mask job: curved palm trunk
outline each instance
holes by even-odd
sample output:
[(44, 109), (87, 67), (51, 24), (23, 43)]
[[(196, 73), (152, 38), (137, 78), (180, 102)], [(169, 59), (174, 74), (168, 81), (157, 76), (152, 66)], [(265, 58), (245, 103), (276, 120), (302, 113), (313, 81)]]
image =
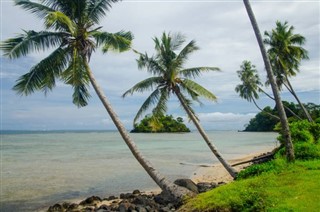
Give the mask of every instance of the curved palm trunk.
[(282, 128), (282, 132), (285, 139), (286, 152), (287, 160), (292, 163), (295, 159), (293, 145), (291, 139), (291, 135), (289, 130), (289, 126), (287, 118), (282, 102), (276, 82), (273, 74), (272, 69), (269, 58), (268, 57), (267, 52), (264, 46), (262, 37), (257, 23), (253, 12), (250, 5), (249, 0), (243, 0), (244, 4), (250, 20), (257, 40), (260, 48), (261, 53), (263, 58), (267, 73), (272, 89), (274, 96), (276, 104), (276, 105), (279, 115)]
[[(285, 105), (283, 103), (284, 108), (294, 116), (298, 119), (301, 120), (303, 119), (300, 117), (289, 108)], [(266, 92), (262, 89), (259, 87), (259, 90), (265, 94), (266, 96), (273, 100), (275, 100), (274, 97), (273, 97)]]
[(259, 107), (254, 99), (252, 99), (255, 105), (261, 112), (265, 113), (274, 118), (278, 120), (280, 120), (280, 118), (279, 117), (274, 115), (270, 113), (265, 111)]
[(293, 89), (293, 88), (286, 74), (286, 80), (288, 84), (288, 85), (284, 83), (285, 86), (288, 90), (294, 97), (295, 98), (302, 109), (305, 116), (308, 120), (309, 122), (313, 122), (313, 120), (308, 112), (298, 97)]
[(175, 185), (155, 169), (153, 166), (139, 151), (133, 140), (132, 140), (124, 126), (116, 114), (113, 110), (112, 107), (104, 93), (100, 87), (97, 83), (93, 74), (87, 63), (86, 65), (86, 69), (92, 85), (101, 101), (114, 123), (123, 139), (127, 145), (134, 156), (141, 165), (149, 175), (157, 184), (162, 190), (167, 192), (173, 197), (177, 200), (181, 200), (186, 194), (192, 196), (193, 194), (192, 192), (182, 187)]
[(187, 113), (190, 118), (193, 122), (201, 135), (209, 147), (212, 152), (222, 164), (231, 176), (234, 178), (236, 177), (237, 173), (235, 169), (231, 167), (231, 166), (222, 156), (218, 151), (216, 147), (211, 142), (209, 138), (204, 130), (200, 124), (197, 119), (194, 115), (188, 108), (182, 97), (180, 92), (179, 89), (175, 89), (175, 93), (177, 96), (183, 107)]

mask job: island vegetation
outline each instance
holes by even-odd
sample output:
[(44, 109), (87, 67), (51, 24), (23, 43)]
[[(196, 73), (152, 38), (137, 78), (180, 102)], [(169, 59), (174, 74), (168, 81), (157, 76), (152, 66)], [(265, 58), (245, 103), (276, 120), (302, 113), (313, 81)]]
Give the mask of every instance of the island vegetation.
[(175, 133), (180, 132), (178, 133), (185, 132), (190, 132), (190, 130), (183, 122), (183, 118), (179, 117), (175, 118), (171, 115), (161, 115), (163, 116), (159, 116), (156, 121), (152, 116), (147, 116), (138, 123), (134, 124), (134, 129), (130, 132), (137, 133)]
[[(253, 117), (245, 127), (244, 131), (264, 132), (279, 131), (275, 128), (277, 124), (278, 122), (279, 124), (279, 119), (275, 118), (277, 115), (277, 109), (275, 108), (272, 109), (270, 106), (266, 106), (268, 107), (263, 108), (261, 112), (257, 113), (254, 118)], [(299, 117), (303, 117), (304, 112), (301, 108), (299, 104), (295, 104), (292, 102), (288, 103), (290, 102), (283, 101), (283, 105), (284, 105), (286, 109), (286, 113), (290, 124), (291, 123), (302, 119), (297, 118), (297, 116)], [(306, 103), (308, 104), (304, 104), (304, 107), (310, 116), (314, 121), (315, 122), (320, 123), (320, 105), (319, 105), (312, 103)]]

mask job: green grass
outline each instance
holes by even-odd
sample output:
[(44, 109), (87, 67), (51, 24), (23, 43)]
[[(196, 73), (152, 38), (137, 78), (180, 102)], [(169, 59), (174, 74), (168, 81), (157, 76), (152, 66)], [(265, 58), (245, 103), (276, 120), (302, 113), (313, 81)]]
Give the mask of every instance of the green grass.
[(259, 175), (245, 179), (241, 179), (227, 185), (219, 187), (208, 192), (201, 194), (190, 200), (179, 210), (184, 211), (268, 211), (311, 211), (320, 211), (320, 160), (306, 161), (297, 161), (293, 164), (288, 164), (281, 159), (277, 159), (262, 167), (266, 170), (258, 174), (254, 173), (253, 175)]

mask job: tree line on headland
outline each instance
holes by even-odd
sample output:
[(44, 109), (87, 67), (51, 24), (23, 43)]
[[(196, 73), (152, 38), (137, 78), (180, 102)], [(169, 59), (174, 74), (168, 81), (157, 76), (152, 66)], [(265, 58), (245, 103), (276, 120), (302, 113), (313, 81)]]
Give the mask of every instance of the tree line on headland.
[[(117, 115), (104, 92), (97, 82), (93, 72), (89, 64), (92, 54), (100, 47), (104, 53), (111, 51), (123, 52), (131, 49), (133, 34), (127, 31), (121, 31), (114, 33), (104, 32), (99, 24), (101, 19), (117, 0), (81, 0), (77, 1), (61, 0), (44, 1), (14, 0), (15, 4), (39, 17), (44, 23), (45, 31), (24, 30), (23, 33), (2, 42), (0, 47), (6, 57), (14, 59), (27, 55), (32, 52), (51, 50), (51, 54), (36, 64), (25, 74), (18, 78), (13, 89), (22, 95), (29, 95), (37, 91), (47, 93), (55, 87), (57, 80), (61, 81), (73, 88), (72, 100), (76, 106), (83, 107), (87, 105), (90, 97), (89, 86), (93, 87), (101, 102), (117, 128), (121, 136), (137, 160), (158, 186), (176, 201), (181, 201), (185, 195), (194, 195), (191, 191), (173, 183), (164, 176), (141, 154), (132, 138)], [(153, 75), (153, 76), (138, 83), (124, 93), (123, 97), (136, 92), (152, 91), (149, 96), (142, 105), (134, 120), (134, 124), (147, 109), (152, 108), (151, 116), (154, 127), (158, 127), (160, 120), (166, 114), (168, 98), (173, 95), (177, 97), (182, 107), (203, 138), (209, 148), (234, 179), (238, 174), (224, 158), (208, 136), (191, 106), (192, 102), (197, 102), (201, 103), (199, 98), (203, 97), (211, 101), (216, 101), (216, 96), (205, 88), (192, 80), (205, 72), (218, 71), (218, 67), (184, 67), (189, 55), (199, 49), (193, 39), (185, 45), (186, 39), (181, 33), (164, 33), (160, 38), (154, 37), (156, 55), (152, 56), (133, 50), (138, 56), (138, 68), (145, 70)], [(288, 121), (279, 90), (284, 86), (294, 95), (298, 102), (300, 101), (292, 87), (289, 78), (296, 75), (301, 59), (307, 59), (307, 52), (302, 48), (291, 48), (291, 46), (283, 46), (285, 40), (278, 40), (277, 29), (286, 34), (292, 35), (293, 28), (290, 27), (287, 33), (287, 23), (282, 24), (278, 21), (276, 30), (266, 34), (267, 38), (263, 41), (251, 7), (248, 0), (243, 0), (244, 4), (256, 35), (263, 57), (268, 77), (267, 83), (271, 86), (273, 94), (271, 98), (276, 102), (277, 114), (272, 115), (278, 118), (281, 124), (281, 132), (283, 136), (283, 144), (288, 162), (294, 162), (294, 153)], [(258, 98), (257, 92), (263, 92), (256, 87), (261, 84), (258, 78), (254, 77), (255, 83), (247, 83), (245, 70), (238, 72), (244, 84), (239, 87), (240, 96), (251, 102)], [(304, 108), (303, 103), (299, 103), (304, 115), (310, 123), (314, 121)], [(292, 39), (295, 44), (303, 45), (304, 39)], [(249, 72), (248, 76), (255, 75), (251, 68), (247, 65)], [(269, 45), (268, 55), (264, 45)], [(253, 86), (251, 90), (246, 89), (248, 85)]]

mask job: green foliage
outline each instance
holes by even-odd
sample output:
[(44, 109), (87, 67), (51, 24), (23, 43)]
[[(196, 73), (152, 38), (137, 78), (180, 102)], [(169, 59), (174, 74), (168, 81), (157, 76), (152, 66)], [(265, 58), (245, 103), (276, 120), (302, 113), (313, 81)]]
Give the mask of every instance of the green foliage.
[(319, 200), (320, 196), (318, 191), (320, 190), (320, 184), (318, 179), (320, 179), (320, 160), (304, 161), (297, 160), (295, 163), (287, 164), (284, 158), (277, 158), (275, 161), (268, 162), (269, 166), (262, 175), (253, 177), (246, 179), (239, 179), (232, 183), (217, 188), (205, 193), (201, 194), (194, 198), (189, 200), (179, 211), (253, 211), (318, 211), (320, 204)]
[(167, 132), (190, 132), (190, 131), (183, 122), (183, 118), (179, 117), (175, 120), (172, 115), (167, 115), (165, 116), (161, 116), (156, 119), (152, 116), (145, 116), (145, 118), (141, 120), (140, 124), (135, 124), (134, 129), (130, 132), (136, 132), (151, 133), (149, 132), (157, 133), (162, 132), (160, 133)]
[(244, 131), (258, 131), (262, 132), (269, 131), (273, 131), (273, 129), (276, 123), (278, 123), (278, 119), (274, 118), (267, 113), (276, 114), (276, 110), (274, 108), (273, 110), (269, 107), (265, 107), (262, 112), (258, 113), (255, 117), (251, 119), (249, 123), (246, 127)]
[[(278, 115), (276, 108), (272, 109), (269, 107), (265, 107), (262, 112), (259, 112), (255, 117), (251, 119), (249, 123), (246, 127), (244, 131), (280, 131), (281, 129), (280, 122), (279, 124), (278, 120), (268, 114), (269, 113), (276, 116)], [(311, 116), (315, 121), (315, 123), (320, 123), (320, 105), (318, 105), (311, 103), (309, 103), (304, 105), (306, 109), (307, 109)], [(300, 117), (304, 117), (303, 112), (299, 105), (291, 102), (291, 103), (284, 101), (282, 103), (294, 113), (298, 115)], [(289, 122), (293, 123), (297, 121), (299, 121), (293, 114), (286, 109), (286, 114), (288, 118)], [(311, 130), (319, 132), (320, 129), (316, 126), (312, 126), (310, 130)], [(318, 133), (315, 139), (317, 140), (319, 139), (319, 135), (320, 133)], [(314, 135), (315, 137), (315, 133), (313, 133)]]
[[(311, 123), (305, 120), (301, 121), (299, 121), (293, 122), (289, 124), (292, 141), (294, 145), (294, 148), (296, 159), (307, 160), (316, 159), (320, 159), (320, 144), (319, 140), (320, 134), (320, 124), (318, 123), (313, 122)], [(282, 134), (281, 132), (278, 138), (281, 144), (282, 148), (280, 148), (279, 153), (279, 154), (283, 155), (285, 154), (284, 145), (284, 139)], [(278, 124), (275, 129), (280, 128)]]

